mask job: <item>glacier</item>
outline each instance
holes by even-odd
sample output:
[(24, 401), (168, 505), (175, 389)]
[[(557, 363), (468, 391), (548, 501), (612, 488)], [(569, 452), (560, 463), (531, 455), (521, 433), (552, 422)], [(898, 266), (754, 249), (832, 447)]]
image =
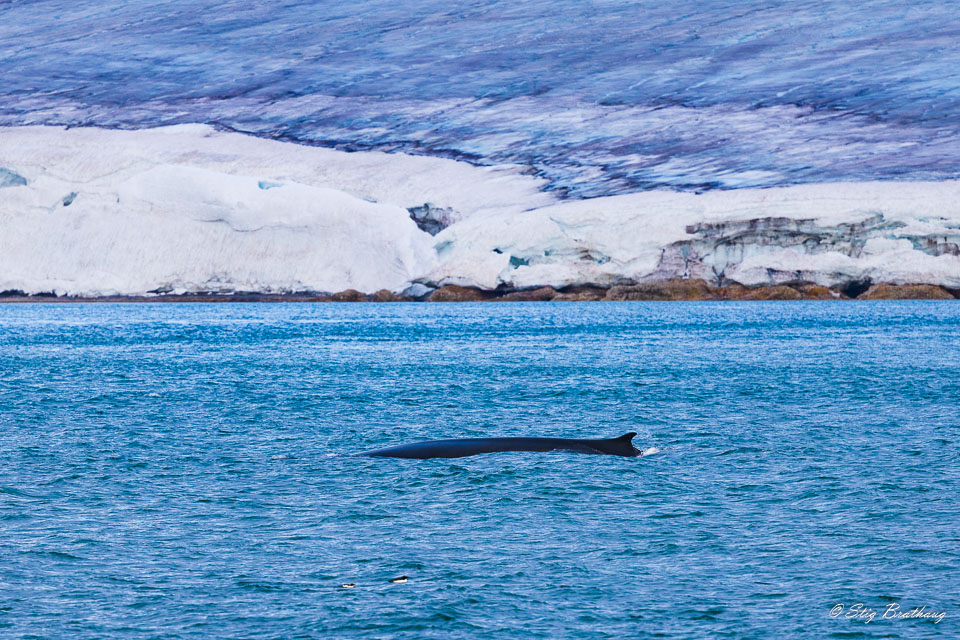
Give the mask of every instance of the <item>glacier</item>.
[(465, 216), (513, 211), (518, 200), (535, 205), (554, 201), (539, 190), (540, 181), (503, 168), (478, 168), (444, 159), (371, 153), (354, 154), (219, 132), (206, 125), (183, 125), (138, 131), (120, 131), (89, 128), (33, 127), (0, 129), (0, 166), (9, 177), (0, 191), (0, 290), (79, 296), (136, 295), (153, 292), (273, 292), (403, 289), (416, 277), (430, 270), (436, 258), (431, 236), (418, 228), (407, 209), (435, 204)]
[(264, 3), (241, 0), (39, 0), (0, 3), (0, 126), (40, 124), (136, 129), (200, 122), (267, 137), (356, 151), (380, 150), (461, 159), (488, 165), (520, 164), (542, 176), (552, 189), (577, 197), (620, 195), (650, 189), (754, 188), (809, 183), (955, 179), (960, 173), (960, 28), (955, 3), (891, 0), (775, 2), (764, 0), (602, 0), (535, 0), (444, 2), (440, 0)]
[(838, 288), (857, 282), (920, 283), (960, 288), (960, 182), (956, 181), (840, 183), (693, 193), (658, 191), (565, 202), (520, 213), (469, 219), (447, 229), (435, 237), (439, 263), (425, 280), (433, 283), (472, 286), (486, 289), (585, 284), (608, 286), (625, 283), (697, 277), (719, 286), (734, 282), (753, 287), (806, 281)]
[(0, 128), (0, 291), (82, 296), (251, 291), (266, 293), (403, 290), (418, 284), (421, 291), (450, 284), (495, 290), (615, 284), (697, 277), (719, 286), (735, 282), (750, 286), (806, 282), (841, 288), (853, 282), (918, 283), (960, 288), (960, 181), (846, 182), (695, 192), (657, 190), (568, 201), (522, 165), (476, 166), (452, 159), (373, 151), (350, 152), (259, 138), (196, 124), (139, 130), (38, 126)]

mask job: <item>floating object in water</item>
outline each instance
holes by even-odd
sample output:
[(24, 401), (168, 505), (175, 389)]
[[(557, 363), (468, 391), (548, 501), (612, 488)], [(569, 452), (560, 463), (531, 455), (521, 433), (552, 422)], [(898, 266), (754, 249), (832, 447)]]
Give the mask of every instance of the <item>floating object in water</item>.
[(350, 589), (354, 588), (356, 584), (352, 583), (345, 583), (341, 585), (341, 588)]
[(389, 580), (389, 582), (394, 583), (404, 583), (408, 581), (408, 577), (406, 576), (401, 576)]
[(484, 438), (472, 438), (426, 441), (369, 451), (356, 454), (362, 456), (406, 458), (410, 459), (457, 458), (486, 453), (521, 451), (543, 452), (552, 451), (567, 451), (586, 454), (602, 454), (629, 457), (639, 457), (643, 453), (632, 445), (632, 440), (637, 434), (633, 431), (616, 438), (603, 439), (530, 438), (524, 437)]

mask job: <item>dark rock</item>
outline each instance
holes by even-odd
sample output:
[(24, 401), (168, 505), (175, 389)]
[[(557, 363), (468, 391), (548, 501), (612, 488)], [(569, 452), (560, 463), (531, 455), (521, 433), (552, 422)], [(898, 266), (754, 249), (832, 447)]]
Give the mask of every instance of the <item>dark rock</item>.
[(432, 235), (436, 235), (448, 226), (454, 222), (454, 211), (449, 208), (436, 207), (430, 203), (425, 203), (421, 206), (411, 207), (407, 209), (411, 218), (421, 230), (426, 232)]
[(722, 298), (726, 300), (742, 300), (749, 290), (749, 288), (737, 282), (729, 282), (718, 290)]
[(593, 301), (598, 301), (603, 299), (602, 295), (587, 293), (560, 293), (553, 298), (552, 301), (570, 302)]
[(811, 300), (835, 300), (843, 298), (842, 294), (835, 292), (824, 286), (812, 283), (803, 283), (792, 285), (794, 289), (798, 290), (804, 299)]
[(762, 286), (750, 288), (737, 284), (730, 284), (721, 291), (725, 300), (796, 300), (802, 298), (801, 292), (791, 287), (784, 285)]
[(354, 289), (350, 289), (332, 294), (330, 297), (333, 302), (366, 302), (370, 300), (367, 295)]
[(585, 294), (559, 293), (551, 300), (558, 302), (569, 302), (592, 301), (596, 301), (602, 299), (602, 298)]
[(409, 299), (394, 293), (386, 289), (381, 289), (373, 294), (372, 299), (375, 302), (393, 302), (408, 301)]
[(720, 291), (709, 285), (702, 279), (676, 279), (654, 282), (648, 282), (632, 285), (625, 285), (610, 287), (604, 299), (616, 301), (638, 300), (651, 301), (716, 300), (721, 298)]
[(856, 298), (860, 300), (896, 300), (919, 299), (954, 299), (953, 295), (943, 288), (935, 285), (918, 284), (898, 285), (886, 283), (877, 283)]
[(478, 289), (453, 285), (446, 285), (435, 290), (427, 299), (428, 302), (467, 302), (482, 301), (488, 299), (490, 295)]
[(872, 282), (868, 277), (867, 279), (854, 281), (849, 282), (837, 287), (838, 291), (848, 298), (857, 298), (871, 287)]
[(602, 300), (607, 293), (607, 289), (589, 285), (572, 285), (561, 289), (558, 294), (554, 296), (553, 301), (593, 301)]
[(514, 291), (495, 299), (498, 301), (549, 301), (554, 299), (559, 294), (553, 287), (547, 286), (532, 290)]

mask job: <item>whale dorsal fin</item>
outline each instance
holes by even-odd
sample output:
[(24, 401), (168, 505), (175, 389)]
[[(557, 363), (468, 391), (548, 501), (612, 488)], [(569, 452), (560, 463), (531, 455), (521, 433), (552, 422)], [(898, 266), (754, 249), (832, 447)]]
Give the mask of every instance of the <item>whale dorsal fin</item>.
[(629, 432), (619, 437), (596, 441), (596, 448), (607, 454), (632, 457), (640, 456), (641, 452), (633, 446), (632, 439), (638, 434), (635, 432)]

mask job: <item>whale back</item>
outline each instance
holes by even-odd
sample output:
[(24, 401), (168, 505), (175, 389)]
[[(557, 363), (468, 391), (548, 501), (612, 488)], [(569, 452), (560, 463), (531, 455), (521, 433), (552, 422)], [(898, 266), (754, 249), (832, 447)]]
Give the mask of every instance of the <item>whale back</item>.
[(488, 453), (525, 451), (530, 452), (565, 451), (587, 454), (600, 454), (633, 457), (641, 456), (641, 452), (632, 445), (632, 438), (636, 436), (636, 432), (631, 432), (617, 438), (584, 440), (580, 439), (511, 437), (497, 438), (467, 438), (419, 442), (369, 451), (356, 454), (361, 456), (406, 458), (411, 459), (456, 458)]

